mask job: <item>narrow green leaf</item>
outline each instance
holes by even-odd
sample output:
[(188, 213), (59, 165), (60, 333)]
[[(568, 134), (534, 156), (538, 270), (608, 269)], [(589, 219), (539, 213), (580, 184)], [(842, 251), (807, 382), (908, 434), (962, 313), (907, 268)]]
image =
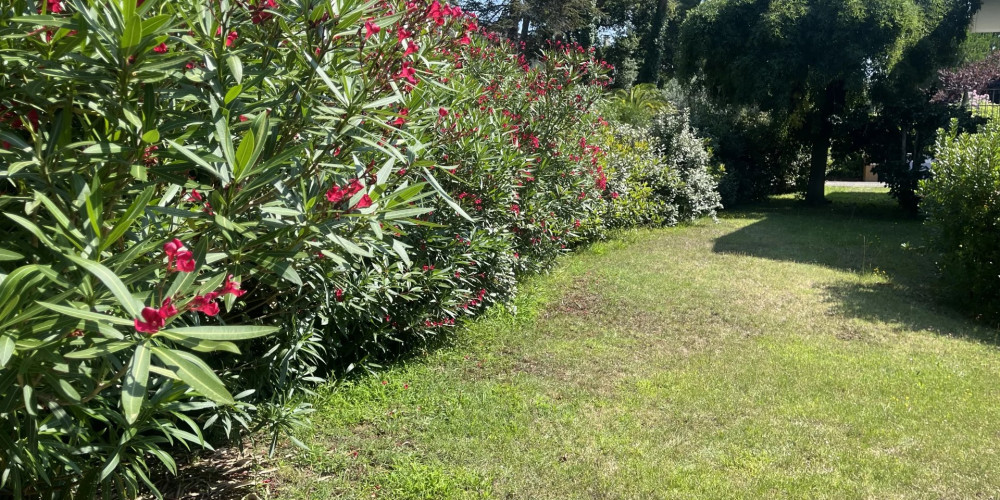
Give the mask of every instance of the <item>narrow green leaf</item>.
[(99, 481), (103, 481), (114, 472), (120, 462), (121, 450), (121, 446), (115, 450), (114, 456), (112, 456), (101, 470), (99, 478)]
[(4, 368), (12, 357), (15, 351), (15, 342), (14, 338), (8, 335), (2, 335), (0, 338), (0, 368)]
[(92, 155), (106, 155), (120, 153), (123, 149), (120, 145), (105, 142), (92, 145), (86, 148), (82, 152), (83, 154)]
[(339, 245), (342, 248), (348, 252), (353, 254), (365, 257), (372, 257), (372, 253), (364, 249), (353, 242), (339, 235), (332, 233), (327, 234), (327, 238)]
[[(229, 68), (237, 84), (241, 84), (243, 77), (243, 66), (241, 60), (237, 55), (233, 54), (229, 54), (226, 61)], [(227, 98), (226, 103), (228, 104), (229, 100)]]
[(168, 330), (162, 330), (157, 333), (158, 337), (162, 339), (168, 339), (188, 349), (199, 352), (210, 352), (223, 351), (235, 354), (241, 354), (239, 348), (233, 342), (204, 340), (200, 339), (190, 338), (174, 334)]
[(142, 21), (142, 36), (144, 37), (156, 34), (173, 19), (172, 16), (166, 15), (158, 15)]
[(244, 340), (266, 336), (279, 330), (275, 327), (257, 326), (204, 326), (200, 327), (188, 327), (174, 328), (163, 331), (183, 337), (187, 337), (199, 339), (221, 341), (229, 341)]
[(411, 261), (406, 250), (409, 246), (398, 240), (393, 240), (393, 249), (400, 257), (407, 266), (412, 265)]
[(94, 321), (120, 325), (123, 326), (134, 326), (133, 321), (113, 316), (110, 316), (86, 310), (39, 301), (36, 303), (46, 308), (59, 313), (82, 320), (89, 321)]
[(274, 272), (284, 279), (298, 286), (303, 286), (304, 284), (300, 276), (291, 263), (285, 260), (269, 259), (264, 259), (260, 262), (262, 266)]
[(204, 169), (217, 178), (225, 184), (229, 184), (229, 178), (224, 172), (220, 172), (203, 159), (196, 155), (189, 149), (169, 139), (166, 139), (167, 144), (200, 167)]
[(462, 217), (470, 221), (474, 222), (472, 218), (463, 210), (459, 204), (452, 199), (444, 188), (437, 181), (427, 168), (423, 167), (422, 168), (425, 178), (428, 182), (438, 193), (445, 202), (450, 206)]
[(142, 140), (146, 143), (150, 143), (150, 144), (154, 143), (159, 142), (160, 138), (160, 133), (155, 129), (153, 130), (149, 130), (142, 135)]
[(120, 4), (123, 19), (130, 19), (134, 16), (136, 8), (136, 3), (129, 0), (119, 0)]
[(122, 386), (122, 406), (127, 422), (131, 424), (135, 422), (140, 412), (147, 393), (146, 385), (148, 380), (151, 352), (146, 341), (137, 345), (130, 364), (129, 370)]
[[(218, 403), (226, 405), (235, 405), (235, 400), (215, 373), (196, 357), (192, 355), (158, 346), (153, 346), (152, 351), (160, 361), (173, 368), (182, 381), (206, 397)], [(192, 358), (199, 360), (195, 362)]]
[(238, 181), (242, 179), (244, 172), (248, 171), (255, 147), (255, 136), (252, 130), (248, 130), (243, 137), (236, 152), (236, 164), (234, 170), (234, 178)]
[(141, 308), (132, 296), (124, 284), (116, 274), (109, 269), (98, 262), (87, 260), (71, 254), (67, 254), (66, 257), (99, 279), (115, 296), (124, 309), (134, 318), (140, 318)]
[(54, 381), (54, 386), (63, 398), (72, 403), (79, 403), (81, 399), (79, 392), (69, 383), (69, 381), (61, 377), (51, 376), (50, 378), (53, 383)]
[(44, 244), (50, 248), (57, 251), (64, 251), (53, 243), (39, 227), (32, 222), (24, 218), (12, 213), (5, 213), (4, 215), (13, 220), (29, 231), (35, 236)]
[(146, 208), (154, 195), (155, 190), (153, 186), (148, 186), (139, 197), (137, 197), (108, 234), (103, 239), (100, 246), (100, 250), (103, 251), (116, 242), (122, 237), (137, 217), (144, 213)]
[(142, 36), (142, 27), (140, 18), (134, 14), (131, 16), (126, 18), (127, 19), (124, 32), (121, 39), (121, 49), (128, 49), (137, 45), (141, 42)]
[(24, 255), (16, 252), (4, 249), (0, 249), (0, 261), (15, 261), (19, 260), (24, 259)]
[(242, 93), (243, 87), (242, 85), (236, 85), (229, 90), (226, 94), (224, 98), (224, 103), (227, 105), (238, 97)]
[(232, 135), (225, 113), (219, 111), (215, 120), (215, 132), (214, 137), (219, 144), (222, 150), (224, 158), (229, 165), (235, 165), (235, 153), (233, 144)]
[(93, 347), (76, 351), (72, 351), (63, 355), (64, 358), (71, 359), (91, 359), (120, 351), (133, 346), (134, 342), (128, 342), (105, 339), (98, 339)]

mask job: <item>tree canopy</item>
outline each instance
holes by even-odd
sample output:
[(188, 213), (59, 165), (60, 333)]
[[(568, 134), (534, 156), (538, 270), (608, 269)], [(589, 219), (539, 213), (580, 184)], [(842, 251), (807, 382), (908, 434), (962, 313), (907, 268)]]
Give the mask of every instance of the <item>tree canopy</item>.
[(703, 87), (719, 103), (757, 106), (781, 117), (800, 130), (811, 145), (811, 163), (806, 200), (815, 204), (824, 201), (824, 181), (835, 122), (848, 108), (870, 106), (871, 90), (893, 82), (915, 86), (930, 77), (947, 56), (955, 53), (973, 13), (979, 8), (980, 0), (710, 0), (691, 11), (682, 25), (677, 59), (679, 75)]

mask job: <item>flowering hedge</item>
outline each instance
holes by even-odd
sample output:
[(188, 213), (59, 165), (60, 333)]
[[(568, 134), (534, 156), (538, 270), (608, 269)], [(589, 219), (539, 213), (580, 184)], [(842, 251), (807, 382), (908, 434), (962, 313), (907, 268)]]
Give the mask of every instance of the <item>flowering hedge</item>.
[(16, 495), (53, 497), (72, 490), (83, 497), (104, 494), (130, 497), (150, 487), (150, 457), (176, 471), (171, 450), (263, 428), (274, 442), (308, 411), (300, 396), (329, 373), (401, 351), (514, 294), (517, 275), (546, 269), (556, 256), (615, 227), (668, 220), (681, 209), (664, 200), (650, 215), (634, 220), (618, 215), (633, 174), (609, 167), (607, 123), (593, 112), (608, 81), (608, 68), (579, 46), (554, 45), (540, 57), (527, 58), (517, 47), (479, 29), (474, 19), (439, 1), (275, 0), (198, 2), (146, 0), (13, 0), (0, 7), (0, 229), (4, 235), (0, 248), (0, 490)]

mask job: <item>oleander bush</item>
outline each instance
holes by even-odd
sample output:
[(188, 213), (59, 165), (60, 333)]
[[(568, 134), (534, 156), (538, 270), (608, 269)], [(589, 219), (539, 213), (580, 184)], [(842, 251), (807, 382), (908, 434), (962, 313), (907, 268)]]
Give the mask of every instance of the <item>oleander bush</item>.
[(459, 9), (436, 1), (289, 0), (219, 1), (109, 0), (15, 0), (0, 7), (0, 318), (0, 492), (27, 497), (132, 497), (153, 486), (150, 475), (155, 462), (174, 472), (177, 447), (198, 448), (251, 434), (268, 436), (272, 450), (285, 431), (306, 421), (309, 386), (362, 366), (372, 366), (438, 336), (466, 318), (515, 294), (517, 276), (547, 269), (557, 256), (620, 226), (670, 223), (712, 211), (694, 142), (666, 142), (677, 151), (676, 161), (658, 159), (659, 144), (631, 156), (653, 171), (630, 165), (628, 146), (595, 111), (605, 97), (609, 68), (584, 48), (556, 43), (537, 56), (484, 31)]
[(1000, 324), (1000, 125), (992, 121), (977, 133), (960, 133), (957, 121), (953, 121), (951, 130), (939, 132), (931, 177), (920, 182), (921, 209), (926, 215), (926, 224), (932, 231), (934, 245), (942, 253), (938, 261), (943, 278), (950, 286), (953, 297), (977, 316), (995, 326)]

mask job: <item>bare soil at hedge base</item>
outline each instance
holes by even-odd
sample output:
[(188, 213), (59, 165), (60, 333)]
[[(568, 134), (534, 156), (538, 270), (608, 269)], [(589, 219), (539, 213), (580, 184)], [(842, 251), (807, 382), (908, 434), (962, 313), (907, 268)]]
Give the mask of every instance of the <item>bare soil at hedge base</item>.
[(285, 447), (276, 460), (256, 467), (255, 486), (243, 494), (282, 498), (935, 498), (989, 498), (1000, 490), (1000, 403), (998, 331), (971, 322), (936, 299), (933, 261), (923, 248), (921, 223), (903, 218), (883, 191), (831, 187), (832, 206), (807, 210), (788, 197), (681, 228), (633, 232), (564, 259), (552, 274), (531, 280), (517, 303), (517, 317), (499, 310), (457, 332), (452, 342), (380, 373), (320, 391), (312, 425), (299, 433), (311, 452)]

